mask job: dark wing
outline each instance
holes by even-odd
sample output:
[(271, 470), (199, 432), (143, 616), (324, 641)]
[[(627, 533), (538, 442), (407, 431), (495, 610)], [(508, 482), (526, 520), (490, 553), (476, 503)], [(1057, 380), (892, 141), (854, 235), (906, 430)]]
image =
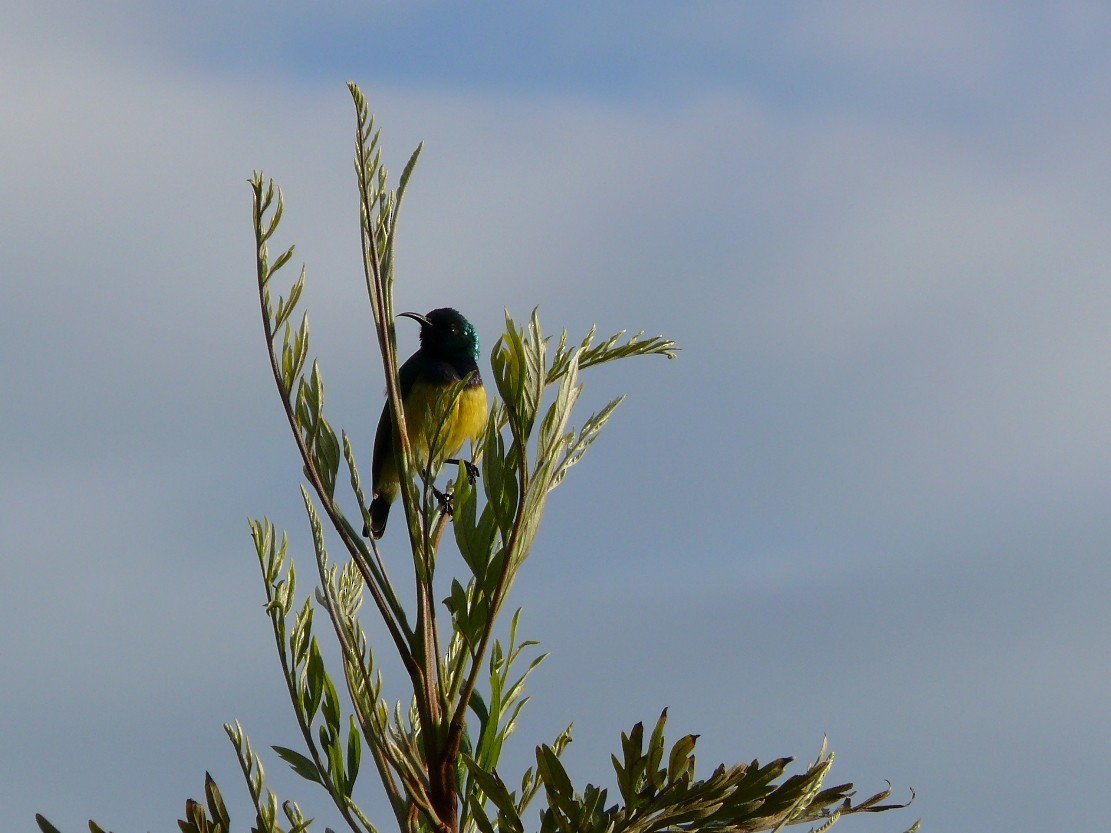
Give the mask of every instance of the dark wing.
[[(461, 379), (457, 371), (448, 363), (429, 359), (418, 351), (409, 357), (399, 369), (400, 394), (404, 404), (418, 379), (433, 385), (440, 384), (446, 385)], [(377, 484), (384, 461), (392, 454), (392, 438), (393, 434), (392, 417), (387, 400), (383, 408), (378, 424), (374, 440), (372, 464), (372, 484)]]
[[(392, 454), (392, 437), (393, 433), (392, 418), (388, 397), (384, 404), (377, 428), (374, 441), (372, 463), (372, 484), (377, 487), (384, 461)], [(399, 368), (400, 394), (403, 402), (413, 386), (415, 380), (419, 374), (419, 367), (422, 362), (419, 353), (415, 353)]]

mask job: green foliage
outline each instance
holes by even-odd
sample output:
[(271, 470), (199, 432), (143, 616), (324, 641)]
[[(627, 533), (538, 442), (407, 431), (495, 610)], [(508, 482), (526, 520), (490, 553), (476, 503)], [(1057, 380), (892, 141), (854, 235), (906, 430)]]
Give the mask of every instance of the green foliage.
[[(560, 760), (561, 749), (542, 745), (536, 749), (537, 771), (546, 793), (547, 807), (540, 814), (540, 833), (657, 833), (661, 831), (740, 831), (777, 830), (788, 824), (820, 822), (823, 831), (845, 815), (902, 808), (906, 804), (882, 804), (890, 796), (890, 788), (854, 805), (851, 783), (821, 789), (834, 757), (823, 747), (816, 761), (804, 772), (778, 783), (792, 759), (784, 757), (762, 767), (757, 760), (728, 768), (720, 765), (708, 780), (695, 780), (695, 735), (687, 735), (672, 745), (664, 764), (666, 709), (661, 715), (645, 746), (644, 727), (639, 723), (621, 737), (622, 759), (612, 756), (621, 803), (607, 806), (608, 791), (590, 784), (577, 792)], [(491, 819), (484, 806), (475, 801), (476, 824), (481, 833), (524, 830), (521, 801), (478, 761), (468, 757), (465, 762), (482, 783), (497, 816)], [(907, 833), (918, 830), (917, 822)]]
[[(397, 436), (402, 503), (408, 528), (415, 599), (406, 606), (391, 580), (377, 542), (361, 537), (367, 504), (352, 439), (326, 418), (323, 374), (310, 355), (310, 319), (297, 311), (307, 282), (304, 267), (274, 304), (275, 278), (294, 256), (292, 245), (272, 260), (268, 249), (283, 214), (282, 192), (257, 172), (251, 181), (260, 309), (273, 379), (304, 468), (303, 502), (312, 538), (317, 582), (313, 593), (301, 595), (287, 540), (268, 519), (249, 520), (277, 652), (300, 737), (300, 747), (273, 746), (276, 756), (300, 776), (326, 793), (351, 831), (378, 832), (357, 801), (363, 774), (373, 769), (402, 833), (525, 833), (525, 812), (542, 791), (539, 833), (632, 833), (778, 830), (788, 824), (820, 822), (823, 830), (846, 814), (890, 810), (889, 789), (853, 805), (851, 785), (822, 787), (834, 757), (824, 750), (803, 773), (785, 777), (790, 758), (717, 768), (707, 780), (695, 780), (694, 735), (664, 744), (665, 710), (646, 739), (642, 723), (621, 737), (621, 757), (613, 756), (619, 800), (609, 804), (607, 790), (590, 784), (577, 791), (561, 761), (572, 727), (536, 749), (536, 762), (511, 790), (497, 771), (503, 750), (527, 703), (526, 681), (545, 658), (532, 641), (519, 639), (520, 609), (512, 615), (504, 639), (494, 634), (496, 624), (539, 530), (547, 498), (588, 450), (623, 399), (619, 396), (573, 428), (572, 417), (582, 392), (581, 371), (635, 355), (677, 355), (674, 342), (620, 332), (596, 344), (594, 328), (576, 344), (563, 332), (553, 346), (534, 311), (522, 327), (506, 312), (505, 330), (490, 354), (494, 399), (484, 434), (474, 448), (478, 479), (461, 474), (453, 483), (450, 507), (436, 497), (437, 453), (417, 472), (399, 396), (393, 310), (395, 228), (404, 193), (421, 148), (412, 154), (394, 191), (380, 156), (379, 135), (361, 91), (350, 85), (357, 114), (355, 168), (359, 194), (364, 272)], [(226, 725), (254, 807), (256, 833), (298, 833), (312, 824), (294, 801), (283, 802), (268, 788), (262, 761), (238, 721)], [(383, 678), (361, 623), (365, 593), (401, 661), (412, 696), (406, 707), (382, 696)], [(180, 827), (183, 833), (226, 833), (231, 824), (217, 785), (206, 776), (203, 802), (189, 800)], [(466, 570), (437, 584), (437, 558), (448, 524)], [(321, 612), (341, 659), (330, 669), (315, 624)], [(441, 442), (443, 414), (432, 413), (421, 426), (432, 450)], [(443, 622), (435, 587), (447, 585)], [(343, 561), (334, 561), (328, 547), (338, 541)], [(37, 820), (43, 833), (58, 833), (41, 815)]]

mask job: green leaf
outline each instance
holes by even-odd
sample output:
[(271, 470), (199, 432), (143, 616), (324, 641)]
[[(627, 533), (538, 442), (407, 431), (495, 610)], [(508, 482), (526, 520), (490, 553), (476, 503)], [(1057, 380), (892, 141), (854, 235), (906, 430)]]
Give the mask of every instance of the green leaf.
[(497, 833), (493, 824), (486, 813), (481, 801), (481, 797), (476, 793), (472, 793), (470, 797), (469, 803), (471, 811), (471, 818), (481, 833)]
[(517, 517), (519, 496), (518, 471), (522, 447), (514, 440), (507, 449), (501, 434), (491, 425), (484, 444), (482, 484), (487, 498), (487, 505), (482, 522), (487, 524), (486, 511), (491, 513), (491, 520), (500, 532), (503, 540), (509, 540)]
[(340, 459), (340, 446), (336, 434), (327, 420), (321, 415), (316, 427), (316, 440), (313, 448), (314, 454), (314, 461), (324, 483), (327, 495), (333, 498), (335, 489)]
[(270, 267), (268, 277), (270, 277), (284, 266), (291, 258), (294, 252), (294, 247), (292, 245), (281, 254), (278, 257)]
[(691, 755), (697, 743), (698, 735), (687, 735), (676, 742), (671, 751), (669, 758), (667, 779), (669, 784), (675, 782), (685, 775), (693, 775), (695, 759)]
[[(460, 757), (482, 792), (494, 805), (498, 812), (498, 833), (523, 833), (524, 827), (518, 814), (514, 797), (496, 772), (487, 772), (470, 756), (461, 753)], [(489, 825), (479, 797), (472, 795), (471, 804), (475, 820), (485, 833), (490, 833), (487, 829)]]
[[(638, 801), (637, 793), (646, 765), (646, 760), (642, 755), (643, 743), (643, 723), (638, 721), (627, 736), (623, 731), (621, 738), (623, 761), (617, 774), (619, 785), (623, 785), (621, 792), (624, 800), (631, 809), (635, 808)], [(619, 764), (615, 759), (615, 768)]]
[(211, 819), (226, 831), (230, 830), (230, 819), (225, 805), (219, 790), (212, 776), (206, 771), (205, 780), (205, 793)]
[(536, 749), (537, 771), (550, 798), (563, 799), (574, 799), (574, 790), (568, 775), (558, 757), (552, 748), (546, 745), (541, 745)]
[(665, 742), (664, 733), (667, 717), (667, 710), (664, 708), (650, 737), (648, 752), (645, 767), (646, 775), (651, 786), (656, 790), (660, 789), (663, 785), (663, 778), (664, 774), (660, 769)]
[(556, 397), (549, 407), (541, 424), (537, 452), (538, 466), (557, 454), (560, 446), (566, 443), (567, 426), (571, 412), (581, 393), (582, 387), (577, 382), (578, 365), (573, 358), (558, 387)]
[(470, 708), (478, 718), (481, 726), (489, 722), (489, 711), (486, 706), (485, 702), (480, 692), (476, 690), (472, 696), (470, 703)]
[(303, 833), (309, 829), (313, 819), (305, 819), (299, 807), (296, 802), (287, 800), (282, 805), (282, 809), (292, 826), (288, 833)]
[[(593, 328), (580, 347), (578, 364), (581, 370), (619, 359), (643, 355), (663, 355), (669, 359), (676, 358), (679, 349), (675, 342), (659, 336), (644, 339), (642, 330), (622, 344), (617, 344), (626, 331), (620, 331), (609, 338), (603, 343), (594, 347), (589, 346), (594, 332)], [(552, 384), (565, 369), (560, 363), (555, 362), (545, 384)]]
[(477, 649), (484, 629), (484, 624), (489, 615), (488, 600), (480, 590), (476, 588), (474, 580), (470, 581), (465, 590), (457, 579), (452, 579), (450, 596), (444, 601), (451, 614), (454, 628), (463, 640), (472, 656)]
[(404, 167), (400, 177), (396, 194), (399, 206), (407, 187), (408, 183), (424, 147), (424, 142), (420, 141)]
[(309, 650), (309, 659), (306, 670), (306, 680), (307, 684), (302, 697), (306, 722), (311, 722), (315, 717), (320, 706), (327, 678), (317, 639), (313, 636)]
[(454, 500), (453, 527), (456, 543), (465, 562), (480, 583), (484, 580), (496, 533), (492, 512), (484, 510), (480, 518), (476, 519), (477, 503), (474, 485), (470, 478), (464, 475), (456, 480), (453, 495)]
[(625, 397), (621, 396), (612, 400), (600, 411), (590, 416), (579, 433), (577, 438), (568, 444), (566, 452), (558, 467), (553, 474), (549, 488), (553, 488), (559, 484), (565, 476), (569, 468), (581, 460), (587, 450), (597, 438), (601, 430), (608, 421), (617, 407), (624, 401)]
[(340, 703), (336, 689), (330, 678), (325, 674), (323, 678), (324, 684), (324, 700), (322, 713), (326, 723), (333, 737), (338, 737), (341, 716)]
[(348, 737), (346, 766), (347, 776), (344, 786), (344, 795), (350, 798), (360, 769), (362, 745), (362, 737), (353, 715), (351, 715)]
[(302, 317), (299, 326), (295, 333), (291, 330), (290, 322), (286, 322), (283, 332), (283, 341), (281, 355), (281, 390), (283, 397), (288, 398), (293, 390), (294, 384), (302, 373), (309, 349), (309, 322), (307, 312)]
[(338, 791), (343, 792), (348, 778), (345, 773), (343, 745), (339, 733), (332, 731), (328, 726), (321, 726), (319, 732), (320, 738), (328, 759), (330, 781)]
[[(304, 287), (306, 275), (306, 270), (303, 266), (298, 278), (291, 287), (288, 299), (279, 298), (278, 307), (273, 320), (272, 329), (276, 331), (283, 328), (298, 303)], [(275, 272), (291, 258), (295, 248), (291, 246), (279, 259), (278, 263), (270, 271)]]
[(271, 747), (297, 774), (306, 780), (323, 785), (319, 771), (313, 761), (301, 753), (286, 747), (276, 745)]
[(496, 385), (504, 403), (509, 423), (515, 438), (523, 442), (531, 433), (540, 401), (543, 377), (530, 374), (530, 369), (541, 363), (543, 347), (539, 335), (539, 325), (534, 316), (535, 330), (530, 326), (530, 338), (528, 344), (506, 311), (506, 330), (495, 345), (491, 360)]

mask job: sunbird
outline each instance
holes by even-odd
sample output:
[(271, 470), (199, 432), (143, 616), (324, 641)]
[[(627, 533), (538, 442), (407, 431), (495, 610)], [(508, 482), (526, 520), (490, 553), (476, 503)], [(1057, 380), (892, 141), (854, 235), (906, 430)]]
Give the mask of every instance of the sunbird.
[[(477, 439), (484, 430), (487, 419), (487, 398), (477, 363), (479, 356), (479, 340), (473, 325), (454, 308), (437, 308), (425, 315), (409, 312), (399, 313), (420, 323), (420, 347), (399, 369), (400, 390), (408, 438), (417, 463), (423, 467), (427, 463), (428, 449), (425, 433), (426, 416), (448, 402), (440, 398), (451, 396), (455, 385), (465, 380), (465, 386), (447, 415), (442, 430), (445, 438), (440, 463), (458, 455), (465, 441)], [(392, 502), (396, 499), (400, 484), (393, 446), (394, 428), (391, 410), (387, 400), (377, 427), (373, 450), (372, 473), (373, 498), (369, 508), (369, 532), (376, 540), (383, 535)]]

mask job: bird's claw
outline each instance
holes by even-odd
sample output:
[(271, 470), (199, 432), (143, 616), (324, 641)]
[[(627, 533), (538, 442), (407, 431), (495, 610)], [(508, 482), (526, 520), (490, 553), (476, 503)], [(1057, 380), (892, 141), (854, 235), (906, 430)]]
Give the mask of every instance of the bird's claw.
[(477, 465), (472, 461), (455, 458), (451, 458), (444, 461), (445, 463), (458, 465), (461, 469), (465, 469), (470, 479), (474, 480), (480, 478), (480, 471)]
[(442, 512), (449, 517), (453, 517), (453, 496), (433, 488), (433, 493), (439, 503)]

